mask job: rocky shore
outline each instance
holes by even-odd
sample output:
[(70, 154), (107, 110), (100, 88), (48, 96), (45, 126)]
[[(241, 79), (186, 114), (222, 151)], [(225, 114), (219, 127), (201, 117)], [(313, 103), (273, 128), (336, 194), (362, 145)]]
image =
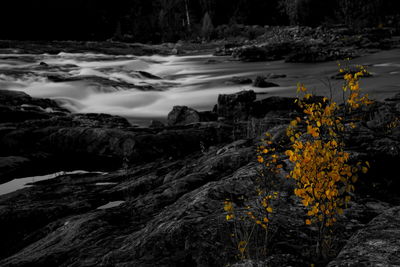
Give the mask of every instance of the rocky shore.
[[(0, 266), (228, 266), (308, 266), (315, 261), (310, 256), (311, 237), (316, 230), (304, 226), (304, 210), (293, 195), (293, 185), (282, 181), (288, 208), (274, 218), (278, 225), (267, 259), (239, 262), (235, 257), (235, 248), (230, 239), (230, 225), (224, 219), (223, 202), (227, 197), (239, 200), (241, 195), (250, 198), (254, 195), (254, 183), (258, 175), (255, 150), (262, 134), (267, 130), (272, 133), (275, 141), (287, 142), (285, 132), (288, 122), (300, 114), (292, 98), (272, 97), (257, 101), (253, 90), (230, 95), (220, 95), (215, 110), (200, 113), (189, 107), (175, 107), (168, 116), (168, 126), (154, 121), (151, 128), (133, 127), (125, 118), (102, 114), (72, 114), (58, 106), (56, 102), (48, 99), (36, 99), (20, 92), (0, 90), (0, 179), (2, 183), (17, 177), (24, 177), (61, 171), (82, 169), (95, 172), (62, 175), (53, 179), (34, 183), (33, 186), (0, 196)], [(400, 186), (397, 167), (400, 157), (400, 125), (395, 123), (400, 114), (400, 95), (383, 102), (377, 102), (362, 111), (365, 119), (345, 138), (354, 160), (369, 160), (372, 168), (356, 185), (356, 195), (337, 225), (337, 245), (327, 261), (316, 263), (321, 266), (363, 266), (372, 262), (388, 266), (400, 265), (399, 249), (400, 229), (399, 213), (400, 199), (398, 193)], [(107, 204), (111, 207), (98, 209)]]
[(212, 53), (219, 56), (231, 56), (235, 59), (247, 62), (261, 61), (282, 60), (293, 63), (312, 63), (339, 60), (346, 58), (353, 58), (378, 51), (396, 48), (400, 46), (400, 34), (397, 29), (388, 27), (366, 28), (357, 31), (342, 25), (332, 25), (328, 27), (286, 26), (257, 26), (235, 25), (234, 35), (226, 33), (233, 31), (223, 28), (228, 26), (220, 26), (219, 32), (213, 40), (206, 41), (192, 40), (182, 40), (175, 43), (165, 43), (154, 45), (114, 41), (112, 40), (100, 42), (80, 41), (24, 41), (0, 40), (0, 51), (5, 54), (57, 54), (61, 52), (68, 53), (95, 53), (111, 55), (134, 55), (138, 56), (160, 54), (158, 55), (197, 54)]
[(354, 58), (376, 51), (394, 48), (399, 46), (398, 32), (392, 28), (367, 28), (361, 31), (357, 31), (343, 26), (331, 27), (319, 27), (315, 28), (298, 26), (292, 27), (272, 26), (250, 29), (244, 26), (242, 30), (244, 32), (252, 30), (258, 33), (257, 37), (252, 40), (236, 38), (228, 41), (215, 52), (216, 55), (229, 55), (238, 60), (249, 62), (260, 61), (283, 60), (292, 63), (312, 63), (339, 60), (346, 58)]

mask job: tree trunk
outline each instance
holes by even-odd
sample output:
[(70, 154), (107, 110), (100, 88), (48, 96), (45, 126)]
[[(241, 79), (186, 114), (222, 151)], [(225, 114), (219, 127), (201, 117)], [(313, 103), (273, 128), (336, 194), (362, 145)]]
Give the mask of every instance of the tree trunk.
[(188, 6), (188, 0), (185, 0), (185, 8), (186, 12), (187, 26), (190, 31), (191, 28), (191, 24), (189, 11)]

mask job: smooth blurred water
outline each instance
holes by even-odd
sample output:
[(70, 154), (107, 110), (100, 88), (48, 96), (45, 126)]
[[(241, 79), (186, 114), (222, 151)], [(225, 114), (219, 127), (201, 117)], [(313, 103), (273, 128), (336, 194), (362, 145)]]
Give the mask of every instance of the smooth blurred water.
[[(73, 112), (88, 113), (107, 113), (144, 121), (165, 118), (174, 105), (185, 105), (201, 110), (210, 110), (216, 102), (219, 94), (233, 93), (242, 90), (253, 89), (263, 97), (270, 95), (294, 96), (297, 82), (306, 84), (314, 93), (325, 94), (329, 93), (329, 86), (340, 88), (342, 82), (328, 78), (337, 72), (337, 66), (335, 62), (315, 64), (305, 64), (285, 63), (281, 61), (249, 63), (233, 61), (228, 57), (214, 57), (210, 55), (182, 56), (146, 56), (138, 57), (133, 55), (119, 56), (87, 53), (77, 54), (61, 53), (57, 55), (0, 54), (0, 89), (21, 90), (34, 97), (42, 97), (55, 99), (64, 107)], [(387, 96), (400, 89), (400, 49), (382, 52), (354, 60), (355, 64), (367, 65), (374, 76), (362, 84), (369, 93), (379, 99)], [(287, 78), (272, 80), (281, 87), (265, 88), (255, 88), (250, 85), (227, 84), (226, 82), (234, 76), (253, 77), (269, 73), (286, 74)], [(154, 79), (146, 73), (160, 77), (160, 79)], [(41, 66), (39, 62), (44, 62), (49, 66)]]

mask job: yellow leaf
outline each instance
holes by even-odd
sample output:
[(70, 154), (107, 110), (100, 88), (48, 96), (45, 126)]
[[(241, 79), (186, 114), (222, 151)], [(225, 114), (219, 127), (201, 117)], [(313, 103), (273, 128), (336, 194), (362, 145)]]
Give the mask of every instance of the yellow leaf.
[(368, 171), (368, 168), (366, 167), (362, 167), (362, 171), (365, 175)]

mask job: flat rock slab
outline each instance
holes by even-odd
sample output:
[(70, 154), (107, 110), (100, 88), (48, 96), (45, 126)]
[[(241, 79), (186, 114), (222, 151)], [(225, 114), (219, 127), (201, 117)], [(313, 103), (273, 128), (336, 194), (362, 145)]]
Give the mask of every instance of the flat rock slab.
[(365, 228), (361, 230), (351, 238), (335, 260), (330, 263), (327, 267), (335, 267), (344, 266), (348, 267), (353, 266), (400, 266), (400, 206), (386, 211), (371, 221)]

